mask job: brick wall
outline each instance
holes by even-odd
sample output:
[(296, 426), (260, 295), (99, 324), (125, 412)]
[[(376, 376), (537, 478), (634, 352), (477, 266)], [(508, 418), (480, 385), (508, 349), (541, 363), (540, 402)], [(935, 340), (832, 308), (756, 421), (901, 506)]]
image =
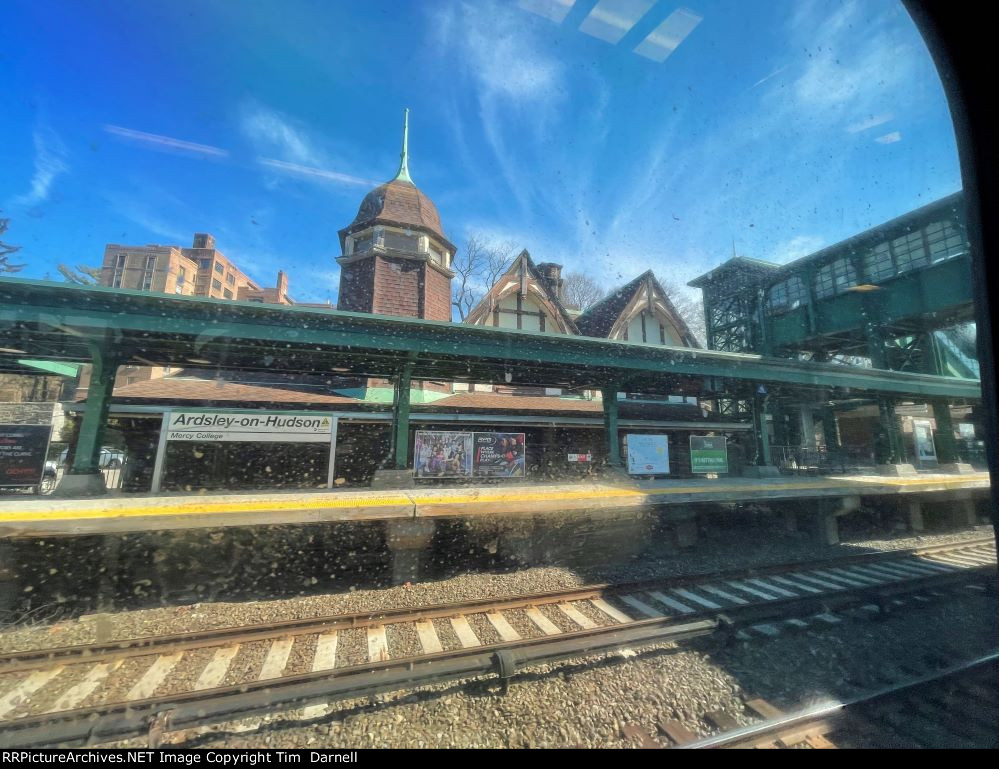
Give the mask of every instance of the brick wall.
[(418, 262), (390, 259), (379, 256), (374, 258), (375, 266), (373, 313), (417, 318), (422, 317), (422, 274), (425, 266)]
[(337, 309), (356, 312), (372, 312), (374, 277), (374, 260), (366, 259), (359, 262), (342, 266), (337, 305)]
[(425, 317), (432, 320), (450, 321), (452, 316), (451, 307), (451, 296), (450, 279), (431, 267), (426, 267), (426, 284)]

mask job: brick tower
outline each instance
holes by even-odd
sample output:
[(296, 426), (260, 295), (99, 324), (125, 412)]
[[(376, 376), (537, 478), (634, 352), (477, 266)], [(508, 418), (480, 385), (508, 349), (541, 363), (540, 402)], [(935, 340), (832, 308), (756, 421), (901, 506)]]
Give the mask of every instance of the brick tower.
[(341, 310), (446, 321), (451, 320), (451, 280), (454, 275), (450, 267), (455, 248), (443, 233), (438, 212), (432, 201), (414, 185), (408, 170), (408, 108), (405, 112), (402, 153), (399, 170), (392, 180), (377, 187), (366, 195), (353, 222), (338, 232), (342, 254), (337, 258), (341, 271), (337, 307)]

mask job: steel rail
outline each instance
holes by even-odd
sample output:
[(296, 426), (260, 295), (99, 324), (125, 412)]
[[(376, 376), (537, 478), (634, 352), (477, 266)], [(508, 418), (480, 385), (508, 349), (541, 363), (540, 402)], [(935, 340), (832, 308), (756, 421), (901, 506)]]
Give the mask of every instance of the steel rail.
[(891, 584), (859, 587), (821, 596), (807, 596), (749, 604), (719, 611), (705, 611), (678, 617), (663, 617), (545, 637), (497, 644), (282, 677), (212, 689), (29, 716), (0, 723), (0, 749), (85, 744), (149, 735), (152, 729), (165, 731), (219, 723), (318, 702), (326, 703), (495, 673), (505, 682), (526, 666), (605, 652), (628, 645), (675, 642), (719, 632), (732, 634), (742, 627), (777, 618), (847, 607), (875, 600), (884, 606), (891, 596), (980, 578), (981, 569), (973, 568), (966, 571), (922, 577)]
[(131, 639), (0, 653), (0, 675), (34, 669), (45, 664), (71, 664), (76, 657), (89, 663), (159, 653), (167, 649), (177, 652), (214, 645), (248, 642), (338, 630), (355, 629), (491, 611), (503, 611), (553, 603), (587, 600), (613, 593), (642, 591), (652, 588), (675, 587), (784, 574), (798, 570), (887, 561), (953, 551), (993, 543), (992, 536), (965, 539), (959, 542), (921, 547), (733, 569), (717, 572), (658, 578), (626, 583), (599, 583), (560, 590), (498, 598), (478, 599), (457, 604), (434, 605), (300, 619)]
[(802, 709), (754, 724), (675, 746), (674, 749), (715, 749), (755, 745), (770, 738), (778, 739), (782, 733), (793, 731), (798, 732), (814, 723), (841, 720), (849, 710), (898, 697), (928, 686), (937, 686), (943, 681), (961, 676), (970, 672), (999, 664), (999, 649), (981, 656), (953, 665), (939, 671), (911, 680), (889, 685), (845, 700), (830, 700), (817, 703)]

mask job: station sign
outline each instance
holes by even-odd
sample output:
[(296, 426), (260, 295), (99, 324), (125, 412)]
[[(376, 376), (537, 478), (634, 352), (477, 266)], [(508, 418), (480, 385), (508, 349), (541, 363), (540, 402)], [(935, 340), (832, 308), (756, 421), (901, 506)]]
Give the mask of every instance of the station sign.
[(692, 436), (690, 438), (690, 453), (691, 473), (696, 474), (706, 473), (710, 474), (729, 473), (727, 450), (727, 438), (723, 436)]
[(334, 419), (329, 415), (275, 413), (171, 412), (168, 417), (166, 431), (168, 441), (212, 442), (330, 443)]
[(627, 434), (626, 439), (628, 463), (628, 473), (634, 475), (660, 475), (669, 474), (669, 457), (668, 436), (664, 434), (655, 435), (645, 434)]
[(36, 486), (41, 483), (52, 429), (50, 425), (0, 425), (0, 487), (19, 486)]
[(420, 478), (522, 477), (526, 477), (526, 442), (524, 433), (433, 431), (417, 431), (414, 444), (414, 476)]

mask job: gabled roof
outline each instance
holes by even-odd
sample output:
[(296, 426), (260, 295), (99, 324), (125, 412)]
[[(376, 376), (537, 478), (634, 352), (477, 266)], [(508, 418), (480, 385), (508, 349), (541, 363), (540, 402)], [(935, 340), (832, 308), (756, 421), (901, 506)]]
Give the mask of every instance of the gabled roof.
[(532, 260), (528, 251), (524, 249), (513, 261), (509, 268), (489, 289), (480, 301), (469, 313), (464, 322), (481, 325), (480, 321), (497, 305), (501, 298), (517, 291), (529, 292), (531, 287), (536, 287), (542, 304), (549, 315), (553, 316), (560, 324), (562, 333), (577, 335), (580, 333), (575, 322), (558, 296), (553, 292)]
[(684, 345), (692, 347), (700, 346), (693, 334), (652, 271), (648, 270), (633, 280), (617, 289), (587, 309), (575, 319), (581, 334), (598, 338), (608, 338), (628, 308), (632, 305), (643, 286), (647, 286), (651, 295), (658, 295), (658, 299), (666, 309), (669, 319), (677, 329)]

